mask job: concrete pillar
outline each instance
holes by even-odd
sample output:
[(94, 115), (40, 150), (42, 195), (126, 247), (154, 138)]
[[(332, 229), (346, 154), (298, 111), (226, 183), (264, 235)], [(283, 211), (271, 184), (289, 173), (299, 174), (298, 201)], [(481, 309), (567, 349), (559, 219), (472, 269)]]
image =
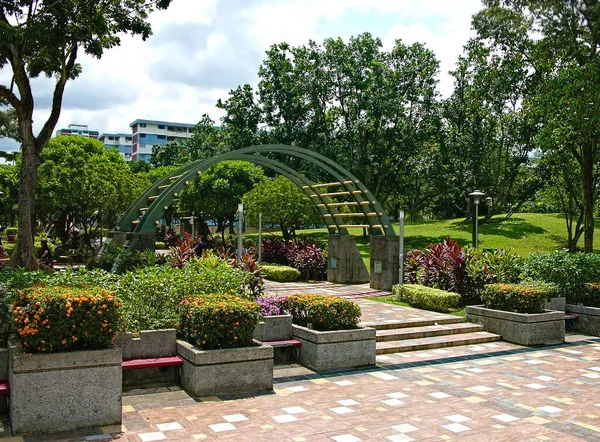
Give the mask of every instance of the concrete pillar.
[(369, 281), (369, 274), (360, 254), (353, 237), (349, 235), (334, 234), (330, 234), (328, 241), (328, 269), (327, 273), (329, 282), (340, 283), (363, 283)]
[(129, 246), (132, 251), (137, 250), (142, 251), (148, 249), (155, 250), (155, 233), (139, 233), (127, 232), (127, 242)]
[(371, 236), (370, 241), (371, 256), (370, 265), (370, 287), (374, 289), (385, 290), (391, 290), (393, 285), (399, 283), (399, 239), (396, 237), (380, 236)]

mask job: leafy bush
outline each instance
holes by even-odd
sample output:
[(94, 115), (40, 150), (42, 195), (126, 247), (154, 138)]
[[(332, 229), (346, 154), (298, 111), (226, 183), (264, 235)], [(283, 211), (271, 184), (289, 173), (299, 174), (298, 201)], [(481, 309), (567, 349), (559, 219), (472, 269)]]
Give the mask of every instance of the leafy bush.
[(326, 276), (327, 268), (327, 261), (323, 253), (323, 249), (319, 243), (306, 238), (289, 242), (286, 246), (286, 254), (290, 265), (299, 270), (305, 280), (313, 279), (314, 280), (321, 280)]
[(259, 320), (260, 308), (256, 303), (234, 296), (212, 294), (183, 299), (179, 307), (179, 314), (180, 324), (178, 330), (180, 338), (199, 348), (205, 350), (242, 347), (253, 345), (253, 332)]
[(18, 233), (18, 228), (16, 227), (7, 227), (4, 232), (4, 233), (7, 237), (10, 236), (14, 235), (15, 237)]
[(259, 269), (266, 279), (275, 281), (280, 282), (292, 282), (297, 280), (300, 276), (300, 271), (292, 267), (283, 265), (261, 264)]
[(118, 296), (122, 298), (124, 303), (124, 318), (125, 326), (128, 331), (135, 331), (149, 329), (174, 328), (178, 323), (177, 306), (182, 299), (192, 294), (223, 294), (227, 293), (248, 296), (246, 288), (253, 277), (250, 273), (230, 266), (218, 257), (213, 255), (209, 255), (200, 259), (196, 258), (191, 259), (186, 266), (181, 269), (166, 267), (147, 267), (138, 269), (121, 276), (117, 289)]
[(459, 294), (421, 285), (403, 284), (402, 286), (396, 285), (392, 288), (395, 295), (400, 294), (401, 300), (416, 308), (440, 312), (445, 312), (455, 310), (459, 307), (460, 303), (461, 295)]
[(281, 240), (277, 238), (265, 238), (262, 242), (262, 260), (270, 263), (287, 265), (289, 263), (286, 252), (286, 248), (285, 243)]
[(421, 263), (421, 270), (418, 280), (424, 285), (451, 292), (463, 293), (467, 277), (466, 267), (467, 261), (467, 254), (459, 244), (447, 237), (443, 242), (432, 245), (419, 259)]
[(292, 316), (295, 324), (306, 327), (308, 324), (312, 324), (313, 329), (322, 331), (352, 329), (356, 327), (359, 321), (361, 313), (359, 306), (353, 302), (337, 297), (324, 296), (312, 294), (305, 294), (301, 295), (287, 296), (284, 304), (285, 310), (289, 312)]
[(106, 348), (110, 346), (119, 327), (121, 302), (113, 293), (97, 287), (70, 287), (37, 285), (17, 292), (13, 306), (13, 313), (18, 338), (26, 352), (56, 352), (77, 350)]
[(556, 286), (541, 283), (536, 285), (516, 284), (493, 284), (487, 285), (482, 294), (482, 300), (486, 308), (521, 313), (543, 313), (547, 298), (556, 296)]
[(166, 258), (156, 254), (154, 250), (149, 249), (142, 251), (134, 251), (128, 248), (120, 247), (112, 243), (106, 243), (101, 253), (97, 256), (87, 262), (86, 267), (91, 270), (100, 269), (109, 272), (115, 272), (121, 274), (141, 266), (152, 266), (166, 263)]
[(570, 253), (566, 251), (547, 252), (533, 253), (524, 259), (522, 274), (523, 279), (548, 282), (557, 285), (561, 290), (563, 296), (569, 296), (569, 292), (580, 292), (582, 283), (591, 283), (600, 281), (600, 254), (590, 253)]
[(285, 309), (285, 302), (286, 298), (285, 296), (269, 295), (262, 295), (257, 298), (256, 303), (260, 306), (261, 310), (261, 317), (269, 316), (273, 316), (286, 314)]
[(585, 283), (581, 285), (581, 289), (567, 292), (567, 303), (572, 304), (581, 304), (588, 307), (600, 307), (600, 283)]
[(242, 251), (239, 262), (237, 259), (230, 260), (229, 262), (233, 267), (241, 269), (247, 272), (247, 276), (244, 288), (246, 295), (255, 298), (263, 292), (264, 283), (261, 270), (256, 260), (253, 256), (247, 249), (243, 248)]

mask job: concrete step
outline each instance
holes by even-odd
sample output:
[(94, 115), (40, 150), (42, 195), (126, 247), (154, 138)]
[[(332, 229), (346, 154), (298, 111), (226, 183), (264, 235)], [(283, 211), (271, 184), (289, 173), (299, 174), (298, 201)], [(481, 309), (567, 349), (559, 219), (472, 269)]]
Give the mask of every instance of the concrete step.
[(477, 344), (498, 341), (502, 338), (494, 333), (482, 332), (463, 333), (459, 334), (410, 339), (391, 341), (377, 342), (376, 347), (376, 355), (423, 350), (456, 346)]
[(431, 326), (436, 325), (463, 323), (467, 320), (463, 317), (448, 315), (440, 315), (442, 316), (425, 319), (418, 318), (418, 319), (407, 318), (402, 320), (387, 322), (361, 322), (361, 325), (365, 326), (372, 327), (378, 330), (382, 330), (406, 328)]
[(440, 336), (469, 333), (482, 331), (483, 327), (481, 325), (464, 322), (462, 323), (457, 323), (429, 325), (420, 327), (416, 327), (393, 329), (377, 330), (376, 334), (377, 338), (377, 342), (394, 341)]

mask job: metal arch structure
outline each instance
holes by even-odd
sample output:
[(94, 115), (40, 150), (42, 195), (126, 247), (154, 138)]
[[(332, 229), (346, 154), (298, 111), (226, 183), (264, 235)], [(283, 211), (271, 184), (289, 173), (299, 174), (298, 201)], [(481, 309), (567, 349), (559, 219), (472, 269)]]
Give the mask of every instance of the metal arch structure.
[[(204, 160), (199, 160), (186, 165), (150, 186), (128, 209), (118, 222), (116, 230), (120, 232), (153, 233), (165, 210), (174, 203), (179, 193), (199, 175), (211, 167), (223, 161), (230, 160), (246, 161), (269, 168), (291, 180), (295, 184), (312, 200), (322, 216), (330, 233), (348, 234), (348, 227), (365, 227), (370, 229), (371, 235), (394, 237), (395, 233), (385, 211), (372, 193), (351, 173), (332, 160), (315, 152), (302, 148), (279, 144), (252, 146), (230, 152)], [(290, 156), (305, 160), (328, 174), (335, 181), (317, 185), (299, 172), (274, 159), (263, 156), (272, 153)], [(357, 225), (348, 224), (344, 220), (351, 217), (364, 219), (365, 223)], [(358, 212), (342, 213), (337, 209), (343, 206), (353, 206), (358, 208)], [(351, 201), (341, 202), (332, 202), (330, 197), (347, 197)], [(342, 187), (344, 191), (326, 192), (328, 187)]]

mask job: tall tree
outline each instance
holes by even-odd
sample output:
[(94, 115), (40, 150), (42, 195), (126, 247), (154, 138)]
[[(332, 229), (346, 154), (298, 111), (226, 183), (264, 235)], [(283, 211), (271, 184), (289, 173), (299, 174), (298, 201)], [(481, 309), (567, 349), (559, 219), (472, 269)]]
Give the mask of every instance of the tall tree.
[(193, 136), (185, 142), (185, 146), (189, 152), (190, 158), (192, 160), (206, 159), (226, 152), (232, 149), (227, 145), (227, 135), (224, 129), (215, 126), (215, 122), (210, 118), (208, 114), (203, 114), (202, 118), (193, 129)]
[(19, 142), (19, 137), (18, 122), (17, 115), (14, 109), (10, 106), (6, 100), (0, 97), (0, 138), (11, 138)]
[[(9, 85), (0, 85), (0, 97), (4, 99), (14, 108), (18, 118), (22, 154), (19, 195), (19, 234), (16, 248), (10, 264), (37, 269), (33, 240), (35, 204), (34, 199), (40, 156), (51, 137), (61, 112), (63, 95), (67, 81), (74, 79), (80, 74), (81, 68), (77, 61), (78, 54), (85, 53), (100, 59), (104, 51), (120, 44), (120, 33), (130, 33), (146, 39), (151, 35), (151, 26), (147, 21), (148, 13), (155, 9), (166, 9), (172, 0), (130, 0), (126, 1), (110, 0), (15, 0), (0, 2), (0, 69), (9, 68), (13, 74)], [(55, 79), (50, 114), (36, 137), (33, 130), (34, 99), (30, 80), (42, 74)]]
[[(584, 239), (584, 251), (593, 252), (594, 220), (594, 210), (600, 150), (600, 93), (598, 86), (600, 79), (600, 4), (595, 0), (483, 0), (487, 8), (475, 17), (484, 24), (482, 36), (493, 42), (496, 48), (511, 45), (516, 50), (522, 52), (539, 78), (539, 84), (535, 93), (530, 95), (525, 105), (537, 114), (540, 127), (540, 142), (546, 152), (557, 150), (565, 153), (578, 164), (578, 172), (581, 178)], [(514, 33), (506, 17), (518, 17), (521, 21), (529, 23), (528, 30), (529, 44), (524, 47), (508, 37)]]
[(259, 143), (259, 124), (261, 120), (261, 112), (256, 101), (253, 88), (250, 85), (246, 84), (230, 91), (228, 99), (223, 102), (220, 98), (217, 102), (216, 107), (225, 110), (226, 114), (222, 120), (222, 128), (226, 137), (227, 143), (232, 150), (247, 147)]

